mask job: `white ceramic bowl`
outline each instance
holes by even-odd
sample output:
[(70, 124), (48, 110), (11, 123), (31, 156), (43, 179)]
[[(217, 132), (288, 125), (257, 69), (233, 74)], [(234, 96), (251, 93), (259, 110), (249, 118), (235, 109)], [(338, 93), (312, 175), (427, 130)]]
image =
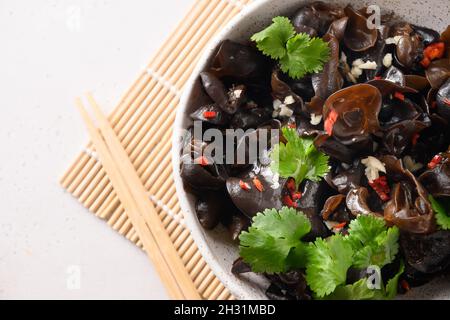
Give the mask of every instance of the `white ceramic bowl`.
[[(232, 262), (238, 257), (237, 244), (229, 241), (226, 232), (220, 227), (213, 231), (207, 231), (202, 228), (197, 219), (195, 212), (195, 198), (186, 192), (180, 177), (180, 170), (181, 130), (187, 128), (191, 122), (188, 116), (191, 105), (196, 103), (200, 86), (199, 73), (207, 68), (216, 49), (223, 40), (228, 39), (245, 43), (251, 35), (270, 23), (271, 19), (278, 15), (293, 15), (296, 9), (313, 1), (297, 0), (258, 0), (248, 6), (239, 14), (210, 42), (188, 82), (185, 88), (177, 114), (174, 131), (172, 156), (175, 182), (180, 204), (185, 216), (186, 223), (204, 258), (215, 274), (237, 299), (266, 299), (264, 292), (266, 283), (261, 277), (250, 275), (254, 281), (250, 282), (238, 278), (231, 273)], [(399, 0), (373, 0), (369, 1), (347, 0), (335, 0), (334, 3), (344, 6), (349, 3), (357, 8), (367, 5), (375, 4), (394, 13), (412, 23), (432, 28), (439, 31), (443, 30), (449, 22), (450, 0), (433, 0), (421, 1)], [(421, 288), (416, 288), (406, 298), (450, 298), (450, 281), (445, 279), (439, 279)]]

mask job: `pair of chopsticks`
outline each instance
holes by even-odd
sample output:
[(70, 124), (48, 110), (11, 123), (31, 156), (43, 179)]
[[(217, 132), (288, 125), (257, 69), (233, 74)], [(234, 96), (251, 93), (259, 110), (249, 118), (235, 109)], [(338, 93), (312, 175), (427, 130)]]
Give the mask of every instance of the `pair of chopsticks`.
[(76, 98), (76, 104), (86, 125), (96, 151), (101, 162), (131, 222), (143, 244), (145, 250), (166, 288), (171, 298), (179, 300), (184, 299), (201, 299), (184, 265), (171, 241), (167, 232), (164, 228), (156, 210), (148, 197), (147, 192), (126, 152), (109, 122), (92, 96), (88, 93), (87, 98), (98, 121), (99, 128), (98, 130), (85, 108), (80, 98)]

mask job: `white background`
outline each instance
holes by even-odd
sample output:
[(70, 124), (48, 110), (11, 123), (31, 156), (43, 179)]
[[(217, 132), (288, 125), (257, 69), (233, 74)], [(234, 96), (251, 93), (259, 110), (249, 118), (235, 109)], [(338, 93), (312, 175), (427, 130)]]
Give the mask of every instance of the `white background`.
[[(91, 89), (104, 109), (110, 110), (143, 68), (152, 52), (158, 48), (167, 35), (186, 12), (193, 0), (84, 0), (32, 0), (0, 0), (0, 234), (0, 299), (20, 298), (65, 299), (166, 299), (167, 295), (153, 268), (143, 252), (113, 231), (102, 221), (92, 215), (58, 185), (58, 179), (87, 141), (87, 134), (74, 105), (73, 98)], [(69, 290), (67, 284), (71, 265), (79, 266), (81, 273), (80, 290)]]

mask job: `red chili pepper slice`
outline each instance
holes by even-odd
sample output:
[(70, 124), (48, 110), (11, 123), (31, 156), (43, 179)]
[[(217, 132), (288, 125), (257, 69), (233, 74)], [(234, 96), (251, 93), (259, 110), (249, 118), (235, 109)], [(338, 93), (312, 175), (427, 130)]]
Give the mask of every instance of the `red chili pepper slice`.
[(442, 156), (440, 155), (435, 155), (432, 160), (428, 163), (428, 168), (430, 169), (434, 169), (442, 160)]
[(251, 189), (250, 185), (242, 180), (240, 180), (239, 182), (239, 186), (242, 187), (240, 188), (246, 191), (249, 191)]
[(215, 111), (204, 111), (203, 113), (203, 117), (207, 119), (212, 119), (216, 117), (217, 116), (217, 112)]
[(421, 62), (420, 62), (423, 67), (426, 68), (430, 65), (431, 61), (442, 58), (444, 56), (445, 50), (445, 46), (444, 42), (436, 42), (438, 43), (433, 43), (429, 45), (425, 48), (423, 52), (423, 56), (424, 56)]
[(344, 222), (340, 223), (334, 226), (333, 229), (341, 229), (345, 227), (347, 223), (348, 222)]
[(292, 194), (292, 198), (295, 200), (297, 200), (301, 199), (302, 195), (302, 193), (300, 192), (295, 192)]
[(255, 187), (259, 192), (263, 192), (264, 191), (264, 187), (262, 183), (259, 179), (255, 177), (253, 180), (253, 183)]
[(443, 57), (445, 52), (445, 46), (444, 42), (438, 42), (428, 45), (424, 50), (424, 55), (431, 60), (439, 59)]
[(380, 176), (380, 177), (374, 180), (369, 182), (369, 184), (374, 190), (378, 195), (382, 201), (386, 202), (390, 199), (389, 192), (390, 194), (390, 189), (387, 180), (386, 176)]
[(427, 57), (424, 57), (420, 62), (420, 63), (424, 68), (428, 68), (431, 62)]
[(297, 203), (293, 201), (291, 197), (289, 195), (285, 195), (283, 198), (283, 203), (289, 207), (297, 208)]
[(444, 98), (443, 102), (447, 105), (450, 106), (450, 99), (448, 98)]
[(407, 281), (403, 279), (402, 281), (401, 279), (401, 284), (400, 282), (402, 288), (406, 291), (409, 291), (410, 290), (410, 286), (408, 282)]
[(332, 134), (333, 127), (338, 118), (338, 113), (333, 109), (331, 109), (324, 123), (324, 126), (325, 130), (330, 137)]
[(204, 156), (200, 156), (197, 160), (197, 164), (198, 163), (202, 166), (207, 166), (209, 163), (208, 159)]
[(405, 97), (403, 93), (397, 91), (394, 93), (394, 97), (402, 101), (406, 100), (405, 99)]
[(296, 187), (295, 180), (294, 178), (289, 178), (286, 183), (286, 186), (288, 190), (289, 190), (291, 194), (292, 193), (296, 191)]

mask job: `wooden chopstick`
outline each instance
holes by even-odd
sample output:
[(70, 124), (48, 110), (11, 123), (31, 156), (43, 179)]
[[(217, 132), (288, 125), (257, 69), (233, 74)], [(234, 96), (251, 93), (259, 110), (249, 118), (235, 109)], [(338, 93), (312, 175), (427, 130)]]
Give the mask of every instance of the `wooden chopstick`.
[(117, 157), (116, 162), (126, 178), (136, 202), (140, 208), (144, 220), (154, 237), (167, 262), (172, 273), (176, 275), (181, 288), (187, 299), (201, 299), (191, 278), (177, 252), (167, 232), (163, 226), (156, 210), (149, 198), (147, 192), (134, 167), (106, 117), (102, 112), (92, 95), (88, 94), (88, 99), (92, 106), (99, 123), (100, 130), (105, 139), (107, 145), (111, 151), (113, 157)]
[(86, 124), (93, 143), (103, 166), (137, 233), (143, 244), (144, 248), (166, 287), (170, 296), (175, 299), (201, 299), (192, 281), (162, 224), (154, 207), (150, 201), (143, 185), (111, 126), (93, 98), (89, 95), (89, 100), (100, 123), (100, 133), (96, 128), (85, 109), (80, 99), (77, 99), (76, 103)]

